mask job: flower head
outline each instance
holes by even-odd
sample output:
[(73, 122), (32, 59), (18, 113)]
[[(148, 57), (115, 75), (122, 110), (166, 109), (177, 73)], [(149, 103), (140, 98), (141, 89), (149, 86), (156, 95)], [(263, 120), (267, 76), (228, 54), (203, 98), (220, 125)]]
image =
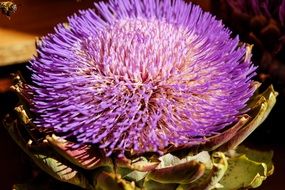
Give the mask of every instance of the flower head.
[(239, 45), (239, 38), (230, 39), (230, 33), (222, 24), (209, 14), (204, 12), (198, 7), (191, 4), (187, 4), (181, 0), (172, 1), (146, 0), (110, 0), (110, 2), (95, 4), (96, 8), (82, 11), (68, 19), (68, 26), (61, 24), (56, 27), (55, 33), (44, 37), (38, 46), (38, 54), (31, 62), (32, 77), (34, 84), (30, 87), (33, 93), (33, 110), (36, 114), (34, 122), (37, 126), (50, 129), (66, 137), (74, 137), (77, 142), (96, 144), (110, 154), (115, 151), (123, 152), (128, 151), (139, 153), (150, 151), (159, 152), (171, 145), (176, 146), (196, 144), (205, 141), (207, 137), (217, 133), (237, 120), (238, 116), (245, 110), (246, 103), (253, 93), (251, 78), (254, 74), (255, 69), (249, 59), (250, 55), (246, 55), (246, 47)]

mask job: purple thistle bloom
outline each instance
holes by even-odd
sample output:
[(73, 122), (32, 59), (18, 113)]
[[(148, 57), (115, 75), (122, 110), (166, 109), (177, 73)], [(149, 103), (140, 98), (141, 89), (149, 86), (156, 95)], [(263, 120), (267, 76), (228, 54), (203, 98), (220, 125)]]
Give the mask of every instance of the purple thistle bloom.
[(95, 4), (96, 8), (82, 11), (68, 19), (69, 25), (60, 24), (56, 28), (55, 33), (44, 37), (38, 46), (38, 54), (31, 62), (32, 77), (34, 84), (31, 88), (33, 92), (33, 110), (36, 114), (35, 123), (40, 127), (50, 129), (66, 137), (71, 135), (80, 143), (87, 143), (96, 144), (106, 151), (108, 155), (115, 151), (123, 152), (128, 151), (139, 153), (151, 151), (159, 152), (171, 145), (178, 146), (196, 144), (206, 141), (205, 137), (218, 133), (223, 129), (236, 121), (238, 116), (242, 114), (248, 100), (252, 96), (253, 92), (251, 77), (254, 75), (255, 67), (250, 63), (249, 56), (245, 56), (246, 50), (244, 46), (239, 47), (239, 38), (231, 39), (229, 31), (218, 21), (208, 13), (204, 13), (200, 8), (191, 4), (187, 4), (181, 0), (172, 1), (146, 0), (110, 0), (109, 4), (103, 2)]

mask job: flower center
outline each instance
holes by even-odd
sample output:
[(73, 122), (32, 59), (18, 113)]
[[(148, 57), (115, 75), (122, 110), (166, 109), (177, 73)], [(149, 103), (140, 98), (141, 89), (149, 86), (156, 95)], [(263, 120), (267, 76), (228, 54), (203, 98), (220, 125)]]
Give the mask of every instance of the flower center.
[[(162, 84), (177, 82), (177, 78), (187, 73), (187, 78), (188, 80), (194, 77), (194, 76), (188, 72), (191, 70), (191, 54), (194, 48), (190, 48), (192, 40), (191, 35), (184, 27), (173, 25), (160, 20), (131, 19), (120, 20), (100, 33), (98, 36), (93, 36), (83, 42), (83, 46), (88, 48), (81, 48), (91, 58), (90, 62), (94, 63), (100, 72), (107, 77), (114, 77), (119, 80), (128, 81), (135, 84), (139, 84), (151, 82), (153, 83)], [(97, 56), (94, 56), (94, 52)]]

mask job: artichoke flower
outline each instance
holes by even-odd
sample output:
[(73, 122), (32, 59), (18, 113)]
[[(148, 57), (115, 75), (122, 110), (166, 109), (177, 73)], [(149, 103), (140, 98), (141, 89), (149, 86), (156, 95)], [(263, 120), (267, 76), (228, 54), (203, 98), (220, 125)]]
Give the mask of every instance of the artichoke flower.
[(261, 81), (272, 82), (281, 87), (278, 90), (284, 94), (285, 90), (285, 80), (284, 76), (285, 70), (285, 19), (285, 1), (281, 0), (277, 1), (259, 0), (245, 1), (247, 0), (221, 0), (219, 1), (212, 1), (213, 5), (213, 10), (219, 17), (223, 19), (227, 26), (229, 26), (232, 30), (241, 35), (242, 40), (248, 43), (254, 44), (253, 55), (254, 64), (255, 63), (259, 65), (259, 78)]
[[(202, 11), (199, 7), (180, 0), (173, 1), (145, 0), (111, 0), (107, 3), (102, 2), (95, 4), (95, 8), (83, 11), (69, 18), (67, 24), (59, 24), (55, 29), (55, 33), (43, 37), (37, 44), (37, 54), (30, 63), (29, 67), (32, 73), (32, 82), (28, 84), (20, 75), (14, 75), (14, 84), (11, 88), (19, 95), (19, 102), (15, 109), (4, 118), (3, 123), (12, 137), (39, 167), (58, 180), (86, 189), (107, 190), (149, 190), (234, 189), (258, 187), (267, 176), (272, 174), (274, 167), (271, 161), (273, 152), (258, 152), (238, 145), (266, 118), (275, 103), (277, 94), (271, 85), (263, 93), (258, 90), (260, 84), (252, 80), (256, 69), (251, 62), (251, 46), (240, 43), (238, 37), (233, 39), (230, 32), (223, 24), (208, 13)], [(28, 189), (29, 184), (16, 185), (15, 189)]]

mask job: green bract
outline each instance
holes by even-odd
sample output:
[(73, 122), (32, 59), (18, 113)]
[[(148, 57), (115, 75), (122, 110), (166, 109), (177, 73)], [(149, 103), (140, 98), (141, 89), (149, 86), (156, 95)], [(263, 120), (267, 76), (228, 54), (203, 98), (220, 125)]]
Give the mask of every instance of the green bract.
[[(22, 83), (19, 76), (15, 76), (15, 85), (11, 88), (19, 94), (20, 100), (14, 111), (10, 113), (4, 118), (3, 123), (9, 133), (15, 141), (32, 159), (40, 168), (58, 180), (78, 186), (84, 189), (107, 190), (195, 190), (203, 189), (207, 190), (216, 189), (228, 190), (254, 188), (260, 186), (263, 180), (273, 173), (274, 168), (272, 162), (271, 163), (273, 152), (262, 152), (241, 147), (237, 147), (254, 129), (260, 125), (267, 116), (275, 103), (277, 94), (271, 85), (263, 92), (257, 91), (247, 104), (249, 109), (235, 124), (216, 135), (208, 138), (207, 142), (195, 147), (188, 147), (166, 150), (164, 155), (153, 154), (141, 155), (131, 155), (128, 157), (107, 157), (97, 148), (93, 145), (77, 145), (73, 142), (65, 140), (53, 134), (45, 136), (36, 129), (30, 119), (30, 114), (29, 109), (24, 99), (21, 94)], [(15, 190), (34, 189), (40, 189), (43, 187), (38, 187), (32, 184), (15, 185)], [(258, 82), (255, 87), (259, 87)]]

